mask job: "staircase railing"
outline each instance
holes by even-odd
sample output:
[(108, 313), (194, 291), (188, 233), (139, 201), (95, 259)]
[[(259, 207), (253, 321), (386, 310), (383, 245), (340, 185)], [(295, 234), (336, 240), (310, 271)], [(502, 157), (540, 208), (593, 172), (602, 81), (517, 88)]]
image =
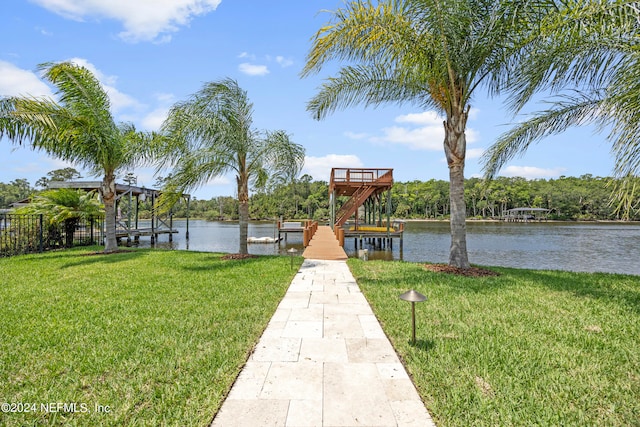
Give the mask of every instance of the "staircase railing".
[(346, 221), (358, 208), (375, 190), (375, 187), (368, 185), (363, 185), (358, 187), (347, 202), (343, 204), (336, 214), (335, 227), (341, 227)]

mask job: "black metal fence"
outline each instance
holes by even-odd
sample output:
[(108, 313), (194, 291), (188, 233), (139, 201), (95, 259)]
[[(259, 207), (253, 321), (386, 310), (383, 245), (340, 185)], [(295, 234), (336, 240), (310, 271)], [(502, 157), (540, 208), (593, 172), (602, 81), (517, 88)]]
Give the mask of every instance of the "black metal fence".
[(102, 244), (104, 240), (104, 226), (102, 218), (92, 218), (88, 220), (69, 220), (62, 224), (50, 225), (45, 215), (0, 213), (0, 257), (5, 257), (28, 253), (32, 253), (75, 246)]

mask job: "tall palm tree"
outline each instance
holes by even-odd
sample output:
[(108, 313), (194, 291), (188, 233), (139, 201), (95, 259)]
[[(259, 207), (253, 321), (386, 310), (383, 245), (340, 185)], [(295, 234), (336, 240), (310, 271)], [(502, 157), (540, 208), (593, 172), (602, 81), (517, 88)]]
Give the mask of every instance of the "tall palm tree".
[[(519, 66), (512, 70), (509, 83), (512, 92), (510, 105), (516, 114), (537, 94), (543, 92), (552, 98), (551, 108), (533, 114), (500, 137), (484, 156), (486, 177), (492, 178), (502, 166), (517, 155), (525, 152), (532, 143), (540, 141), (547, 136), (560, 133), (571, 127), (591, 123), (596, 125), (599, 130), (608, 132), (615, 161), (614, 175), (622, 179), (620, 191), (615, 193), (624, 199), (634, 187), (628, 183), (630, 178), (640, 173), (640, 35), (640, 6), (637, 1), (575, 0), (571, 2), (555, 1), (555, 9), (541, 19), (537, 28), (523, 46), (522, 55), (516, 62)], [(624, 202), (619, 206), (630, 206)]]
[(538, 3), (489, 0), (388, 0), (376, 3), (363, 1), (349, 1), (344, 8), (333, 12), (332, 20), (317, 32), (302, 75), (307, 76), (319, 72), (324, 64), (333, 59), (349, 61), (355, 64), (342, 67), (337, 76), (325, 81), (318, 93), (308, 104), (308, 108), (318, 120), (337, 109), (359, 104), (373, 106), (390, 102), (402, 104), (411, 103), (425, 109), (435, 109), (444, 115), (444, 149), (449, 168), (451, 219), (451, 240), (449, 264), (461, 268), (469, 268), (466, 239), (464, 188), (464, 171), (466, 151), (466, 127), (472, 96), (483, 84), (492, 93), (497, 92), (501, 86), (515, 37), (526, 32), (529, 13), (538, 12)]
[(116, 182), (116, 172), (133, 166), (148, 155), (146, 140), (150, 138), (149, 134), (137, 132), (131, 123), (116, 124), (110, 111), (109, 97), (94, 75), (87, 69), (69, 62), (57, 63), (47, 63), (40, 65), (43, 77), (57, 88), (58, 101), (45, 97), (8, 97), (0, 99), (0, 137), (5, 135), (16, 144), (27, 142), (35, 149), (42, 150), (51, 155), (86, 168), (95, 174), (104, 176), (99, 191), (104, 204), (106, 236), (105, 253), (117, 250), (115, 219)]
[(231, 173), (235, 174), (239, 207), (240, 229), (240, 254), (248, 254), (247, 235), (249, 212), (249, 186), (262, 187), (270, 177), (279, 176), (288, 177), (297, 175), (304, 160), (304, 147), (292, 142), (289, 135), (283, 131), (261, 132), (252, 128), (253, 106), (244, 90), (231, 78), (207, 83), (197, 92), (184, 101), (173, 106), (163, 126), (169, 144), (164, 147), (164, 160), (160, 167), (174, 167), (166, 183), (167, 194), (178, 194), (190, 191), (207, 183), (211, 179)]

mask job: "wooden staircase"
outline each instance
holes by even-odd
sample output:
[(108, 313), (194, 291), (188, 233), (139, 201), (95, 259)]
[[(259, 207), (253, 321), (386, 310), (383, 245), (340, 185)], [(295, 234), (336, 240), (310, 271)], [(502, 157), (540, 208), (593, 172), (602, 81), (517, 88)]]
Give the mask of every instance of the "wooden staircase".
[(341, 227), (376, 190), (376, 187), (367, 185), (363, 185), (357, 188), (357, 189), (346, 203), (342, 205), (336, 213), (335, 227)]
[(330, 195), (333, 196), (334, 204), (336, 196), (349, 196), (350, 198), (335, 212), (334, 227), (342, 227), (349, 218), (371, 197), (388, 190), (392, 187), (393, 183), (392, 169), (371, 169), (351, 168), (347, 169), (337, 168), (333, 168), (331, 174), (331, 179), (329, 189)]

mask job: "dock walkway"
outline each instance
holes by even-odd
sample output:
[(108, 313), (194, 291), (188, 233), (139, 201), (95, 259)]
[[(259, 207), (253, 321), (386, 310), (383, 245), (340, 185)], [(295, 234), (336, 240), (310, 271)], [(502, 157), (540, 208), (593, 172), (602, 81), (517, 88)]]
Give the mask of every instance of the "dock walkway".
[(345, 261), (306, 259), (295, 276), (287, 292), (212, 423), (212, 427), (242, 427), (273, 426), (288, 427), (321, 426), (436, 427), (418, 394), (415, 387), (350, 271)]
[(333, 260), (347, 260), (348, 258), (343, 248), (341, 247), (332, 230), (329, 226), (319, 226), (312, 238), (309, 244), (305, 249), (302, 256), (306, 259)]

